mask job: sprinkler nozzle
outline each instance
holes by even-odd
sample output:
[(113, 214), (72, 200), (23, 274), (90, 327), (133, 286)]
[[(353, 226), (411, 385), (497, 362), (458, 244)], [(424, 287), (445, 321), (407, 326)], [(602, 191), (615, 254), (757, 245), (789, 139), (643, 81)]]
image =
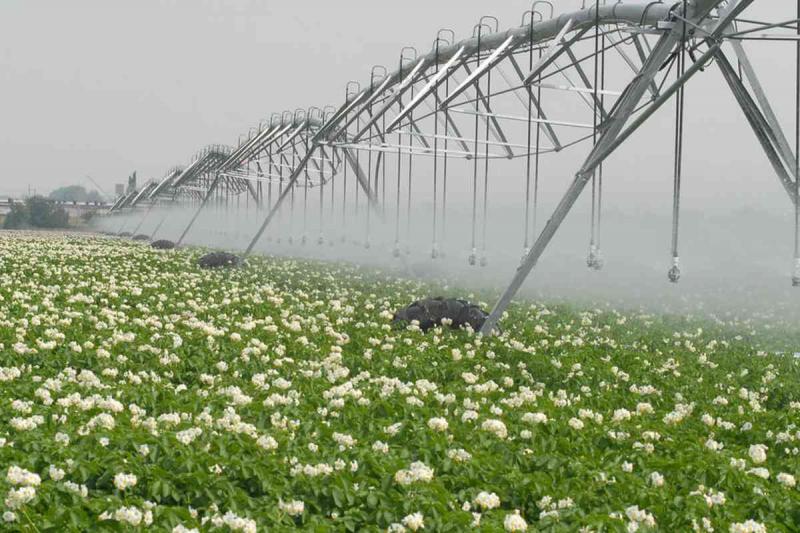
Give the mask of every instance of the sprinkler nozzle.
[(477, 251), (474, 247), (468, 257), (468, 264), (471, 266), (475, 266), (477, 263)]
[(679, 257), (675, 257), (673, 260), (673, 264), (668, 273), (668, 278), (671, 283), (678, 283), (681, 277), (681, 272), (679, 264)]
[(592, 244), (587, 260), (587, 266), (592, 270), (599, 271), (603, 269), (604, 263), (602, 256), (598, 247)]

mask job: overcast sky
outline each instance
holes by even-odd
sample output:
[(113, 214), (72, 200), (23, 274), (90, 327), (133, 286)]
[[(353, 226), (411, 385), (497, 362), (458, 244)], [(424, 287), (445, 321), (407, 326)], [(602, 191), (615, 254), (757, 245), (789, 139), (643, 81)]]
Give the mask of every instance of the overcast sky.
[[(3, 0), (0, 11), (0, 194), (23, 194), (29, 185), (42, 193), (60, 185), (83, 183), (88, 173), (109, 191), (135, 169), (142, 178), (160, 177), (172, 165), (185, 164), (196, 150), (210, 143), (235, 144), (239, 135), (274, 111), (340, 103), (347, 80), (367, 81), (372, 64), (394, 65), (402, 46), (413, 45), (427, 52), (439, 27), (452, 27), (459, 38), (469, 36), (473, 25), (484, 13), (499, 17), (501, 28), (516, 26), (531, 2), (512, 0), (493, 2), (485, 0), (322, 1), (250, 0)], [(686, 186), (697, 203), (732, 201), (743, 205), (788, 206), (784, 194), (715, 67), (697, 79), (687, 95), (687, 173), (698, 178)], [(670, 124), (670, 112), (615, 158), (614, 185), (621, 195), (646, 196), (651, 189), (667, 191), (672, 141), (669, 132), (659, 131)], [(791, 44), (755, 44), (749, 50), (788, 131), (793, 131), (793, 49)], [(793, 2), (788, 0), (756, 0), (747, 17), (775, 20), (791, 19)], [(579, 8), (580, 0), (555, 1), (557, 12)], [(661, 175), (658, 181), (646, 182), (655, 167)]]

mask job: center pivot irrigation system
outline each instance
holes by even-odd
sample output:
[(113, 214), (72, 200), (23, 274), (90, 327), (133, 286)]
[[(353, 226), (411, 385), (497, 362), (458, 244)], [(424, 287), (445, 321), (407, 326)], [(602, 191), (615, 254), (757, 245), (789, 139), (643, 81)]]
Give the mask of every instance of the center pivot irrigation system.
[[(453, 31), (441, 30), (425, 56), (410, 47), (402, 50), (393, 70), (374, 66), (367, 84), (349, 83), (341, 106), (277, 113), (246, 134), (235, 148), (211, 145), (195, 156), (187, 167), (170, 169), (164, 177), (120, 198), (110, 212), (145, 210), (136, 232), (155, 206), (194, 205), (195, 210), (177, 242), (183, 241), (202, 210), (210, 205), (240, 206), (242, 198), (264, 216), (243, 255), (248, 256), (268, 229), (269, 242), (279, 242), (278, 232), (287, 229), (298, 210), (303, 216), (302, 243), (307, 242), (307, 213), (319, 218), (318, 244), (333, 243), (332, 233), (359, 237), (361, 246), (370, 247), (370, 230), (377, 222), (392, 230), (395, 242), (386, 244), (387, 252), (401, 259), (410, 252), (406, 245), (412, 235), (410, 219), (420, 217), (419, 205), (432, 206), (430, 257), (437, 259), (448, 234), (448, 197), (460, 193), (471, 200), (470, 252), (466, 258), (470, 265), (486, 266), (488, 199), (493, 168), (516, 161), (515, 171), (504, 165), (503, 176), (519, 176), (524, 207), (524, 253), (518, 269), (481, 330), (490, 333), (585, 188), (591, 184), (592, 208), (587, 266), (598, 271), (603, 266), (600, 243), (604, 161), (664, 105), (675, 101), (672, 265), (667, 276), (673, 282), (679, 281), (679, 227), (685, 86), (698, 72), (718, 68), (795, 208), (795, 285), (800, 285), (800, 174), (796, 155), (800, 150), (800, 123), (795, 127), (794, 147), (790, 145), (742, 43), (748, 40), (791, 42), (793, 61), (800, 65), (800, 1), (788, 20), (774, 23), (744, 18), (754, 0), (624, 1), (590, 2), (577, 11), (556, 15), (550, 2), (538, 1), (523, 15), (521, 25), (502, 32), (495, 17), (482, 17), (468, 40), (456, 41)], [(587, 145), (589, 151), (545, 225), (538, 227), (541, 156)], [(800, 66), (791, 80), (797, 85), (796, 115), (800, 115)], [(421, 186), (412, 179), (422, 170), (433, 177)], [(163, 215), (151, 238), (173, 211), (157, 209)]]

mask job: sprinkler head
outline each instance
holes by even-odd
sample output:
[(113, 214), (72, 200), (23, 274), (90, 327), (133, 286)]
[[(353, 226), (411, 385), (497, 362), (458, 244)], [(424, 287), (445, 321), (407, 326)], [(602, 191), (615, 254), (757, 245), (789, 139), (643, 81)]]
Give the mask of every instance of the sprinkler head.
[(793, 287), (800, 287), (800, 258), (796, 258), (795, 260), (794, 273), (792, 279), (792, 283)]
[(600, 251), (596, 246), (592, 246), (587, 260), (587, 265), (591, 270), (598, 271), (602, 270), (604, 263)]
[(303, 234), (301, 238), (301, 245), (305, 246), (307, 243), (307, 235)]
[(678, 283), (681, 277), (681, 271), (679, 265), (679, 258), (675, 257), (673, 260), (673, 265), (668, 272), (668, 278), (670, 282), (674, 283)]
[(293, 236), (289, 236), (287, 240), (288, 244), (292, 245), (294, 241), (293, 238)]
[(393, 257), (398, 258), (401, 256), (401, 249), (399, 244), (397, 243), (396, 242), (392, 252)]
[(475, 266), (477, 263), (477, 252), (475, 248), (474, 247), (468, 257), (468, 264), (471, 266)]
[(324, 245), (325, 241), (324, 237), (321, 233), (318, 238), (317, 243), (319, 245)]
[(488, 259), (486, 255), (484, 253), (480, 259), (480, 266), (485, 268), (486, 267), (488, 266)]
[(438, 247), (436, 243), (434, 243), (432, 247), (431, 254), (431, 258), (434, 260), (438, 258), (439, 256), (439, 252)]

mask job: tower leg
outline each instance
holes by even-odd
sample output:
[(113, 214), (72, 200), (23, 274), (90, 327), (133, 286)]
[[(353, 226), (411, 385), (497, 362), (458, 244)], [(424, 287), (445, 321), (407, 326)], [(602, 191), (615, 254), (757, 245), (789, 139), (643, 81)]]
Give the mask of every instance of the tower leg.
[(481, 333), (485, 335), (491, 334), (510, 303), (537, 262), (590, 179), (595, 168), (612, 153), (619, 144), (613, 144), (644, 94), (656, 76), (660, 67), (678, 43), (680, 39), (680, 29), (676, 27), (662, 36), (645, 64), (624, 92), (620, 101), (607, 121), (605, 130), (558, 205), (533, 246), (518, 268), (509, 286), (498, 301), (481, 329)]
[(213, 194), (217, 187), (220, 181), (221, 175), (217, 174), (190, 221), (182, 233), (176, 244), (176, 247), (180, 246), (186, 236)]
[(316, 150), (316, 145), (312, 145), (308, 150), (297, 166), (293, 170), (288, 180), (286, 185), (274, 204), (269, 211), (267, 216), (250, 242), (243, 255), (244, 258), (248, 257), (281, 206), (281, 205), (293, 189), (295, 183), (304, 171), (306, 166), (313, 156)]

